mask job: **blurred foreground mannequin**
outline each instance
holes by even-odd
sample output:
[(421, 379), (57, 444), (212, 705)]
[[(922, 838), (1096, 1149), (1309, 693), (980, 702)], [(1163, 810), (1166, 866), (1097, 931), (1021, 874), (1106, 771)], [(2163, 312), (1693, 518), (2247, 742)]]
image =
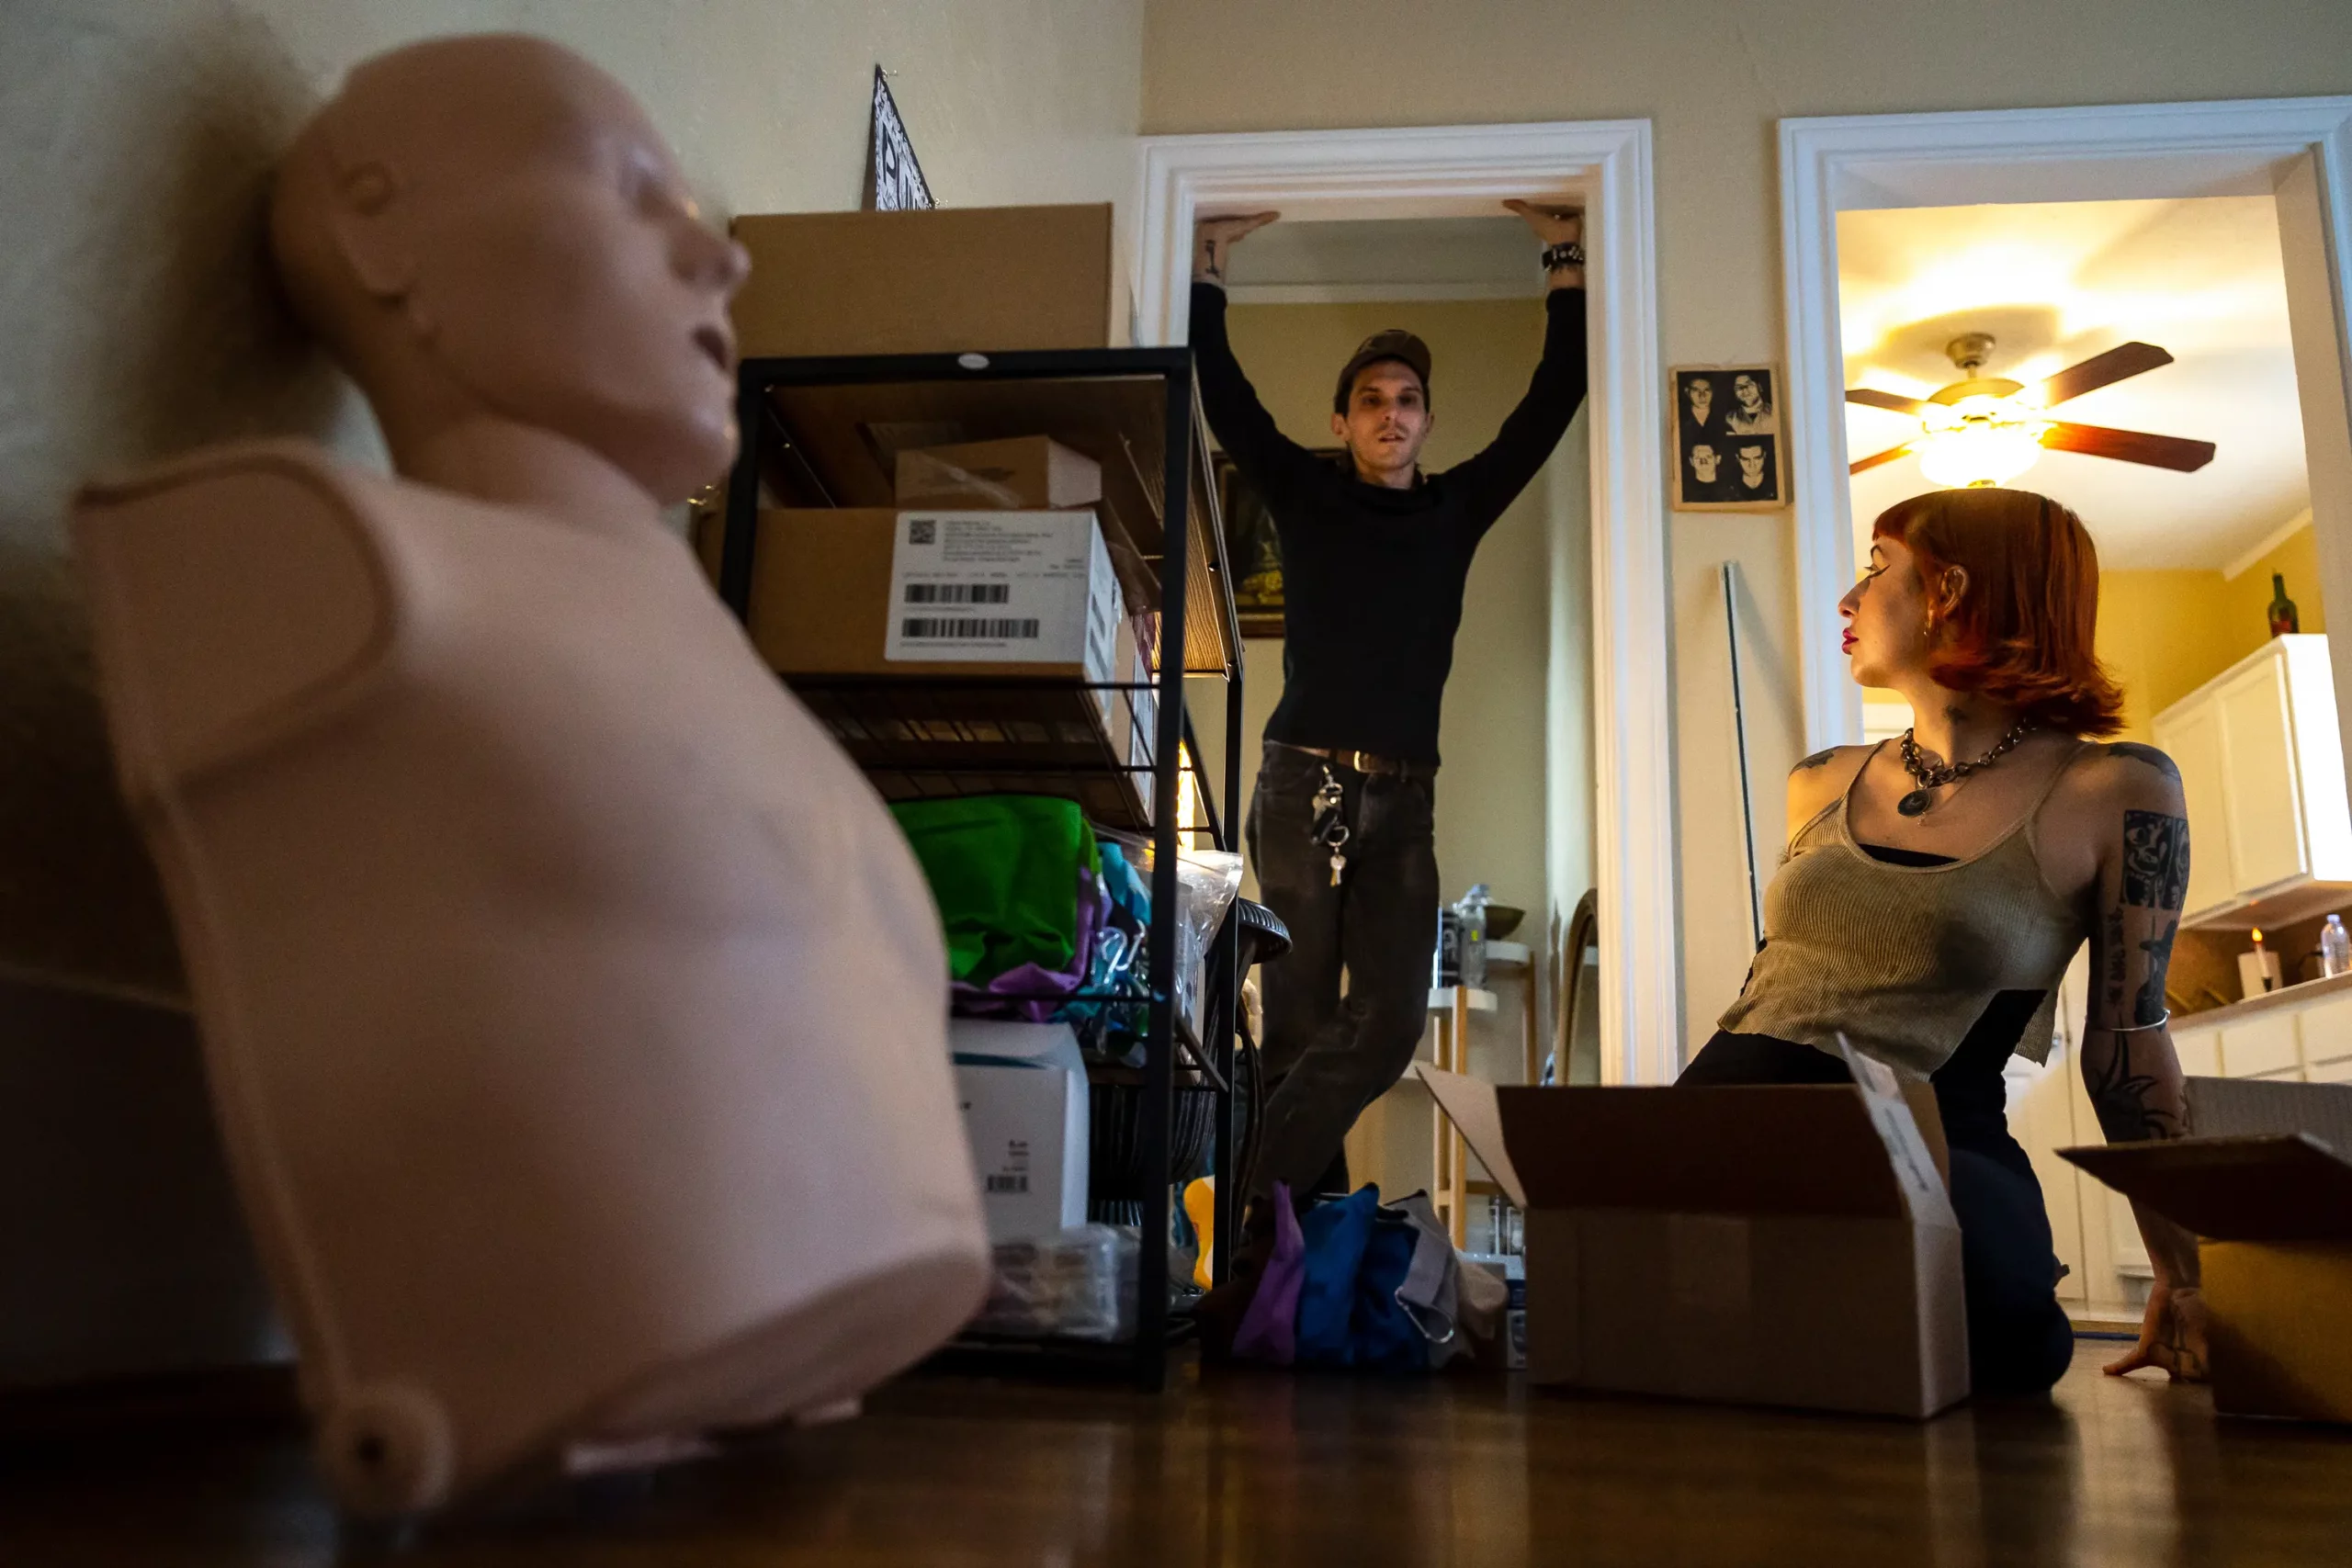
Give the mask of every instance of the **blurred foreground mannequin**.
[(272, 237), (297, 307), (370, 397), (401, 477), (360, 472), (302, 443), (227, 446), (84, 495), (75, 520), (121, 776), (165, 875), (240, 1192), (297, 1337), (323, 1463), (345, 1503), (370, 1513), (413, 1510), (584, 1448), (642, 1445), (833, 1405), (929, 1351), (978, 1303), (986, 1249), (944, 1044), (946, 965), (928, 890), (878, 798), (753, 654), (658, 513), (725, 468), (735, 445), (729, 300), (746, 261), (699, 221), (668, 152), (621, 87), (572, 55), (531, 39), (477, 37), (417, 45), (365, 63), (298, 141), (280, 175)]

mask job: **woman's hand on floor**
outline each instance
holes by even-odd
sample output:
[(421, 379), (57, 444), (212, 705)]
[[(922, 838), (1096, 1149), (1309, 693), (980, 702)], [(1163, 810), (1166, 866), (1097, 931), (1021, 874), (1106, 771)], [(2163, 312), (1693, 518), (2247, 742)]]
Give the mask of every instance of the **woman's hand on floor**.
[(2175, 1287), (2159, 1279), (2150, 1294), (2138, 1343), (2132, 1351), (2104, 1368), (2107, 1375), (2120, 1376), (2143, 1368), (2156, 1367), (2167, 1372), (2174, 1381), (2206, 1382), (2208, 1311), (2199, 1289), (2191, 1286)]

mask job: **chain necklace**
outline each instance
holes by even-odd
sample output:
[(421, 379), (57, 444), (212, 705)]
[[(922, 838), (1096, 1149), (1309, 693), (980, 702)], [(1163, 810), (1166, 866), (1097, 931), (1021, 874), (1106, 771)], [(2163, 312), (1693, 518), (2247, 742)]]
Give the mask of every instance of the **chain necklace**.
[(1934, 804), (1932, 791), (1964, 778), (1979, 769), (1988, 767), (2016, 746), (2034, 726), (2021, 718), (1983, 756), (1972, 762), (1928, 763), (1922, 758), (1911, 728), (1905, 729), (1900, 743), (1900, 761), (1917, 786), (1900, 799), (1896, 810), (1905, 818), (1919, 818)]

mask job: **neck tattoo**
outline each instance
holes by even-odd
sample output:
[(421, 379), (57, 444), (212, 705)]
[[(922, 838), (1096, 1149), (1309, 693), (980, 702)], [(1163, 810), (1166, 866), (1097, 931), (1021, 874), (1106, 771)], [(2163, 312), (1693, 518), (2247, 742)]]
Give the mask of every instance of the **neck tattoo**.
[(1935, 802), (1934, 791), (1991, 765), (2018, 744), (2033, 727), (2030, 722), (2020, 718), (1996, 745), (1975, 761), (1928, 763), (1919, 752), (1913, 730), (1906, 728), (1900, 744), (1900, 760), (1917, 786), (1897, 802), (1897, 812), (1907, 818), (1924, 815)]

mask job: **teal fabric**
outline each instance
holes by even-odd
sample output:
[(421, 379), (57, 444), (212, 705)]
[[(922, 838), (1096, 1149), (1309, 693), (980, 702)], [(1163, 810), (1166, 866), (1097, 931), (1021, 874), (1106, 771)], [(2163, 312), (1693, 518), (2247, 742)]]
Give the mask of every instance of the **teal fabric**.
[(1100, 874), (1100, 855), (1093, 834), (1076, 803), (1051, 797), (1010, 795), (898, 803), (891, 807), (929, 881), (946, 933), (952, 979), (981, 985), (1026, 963), (1055, 972), (1069, 970), (1079, 950), (1077, 891), (1081, 873)]

